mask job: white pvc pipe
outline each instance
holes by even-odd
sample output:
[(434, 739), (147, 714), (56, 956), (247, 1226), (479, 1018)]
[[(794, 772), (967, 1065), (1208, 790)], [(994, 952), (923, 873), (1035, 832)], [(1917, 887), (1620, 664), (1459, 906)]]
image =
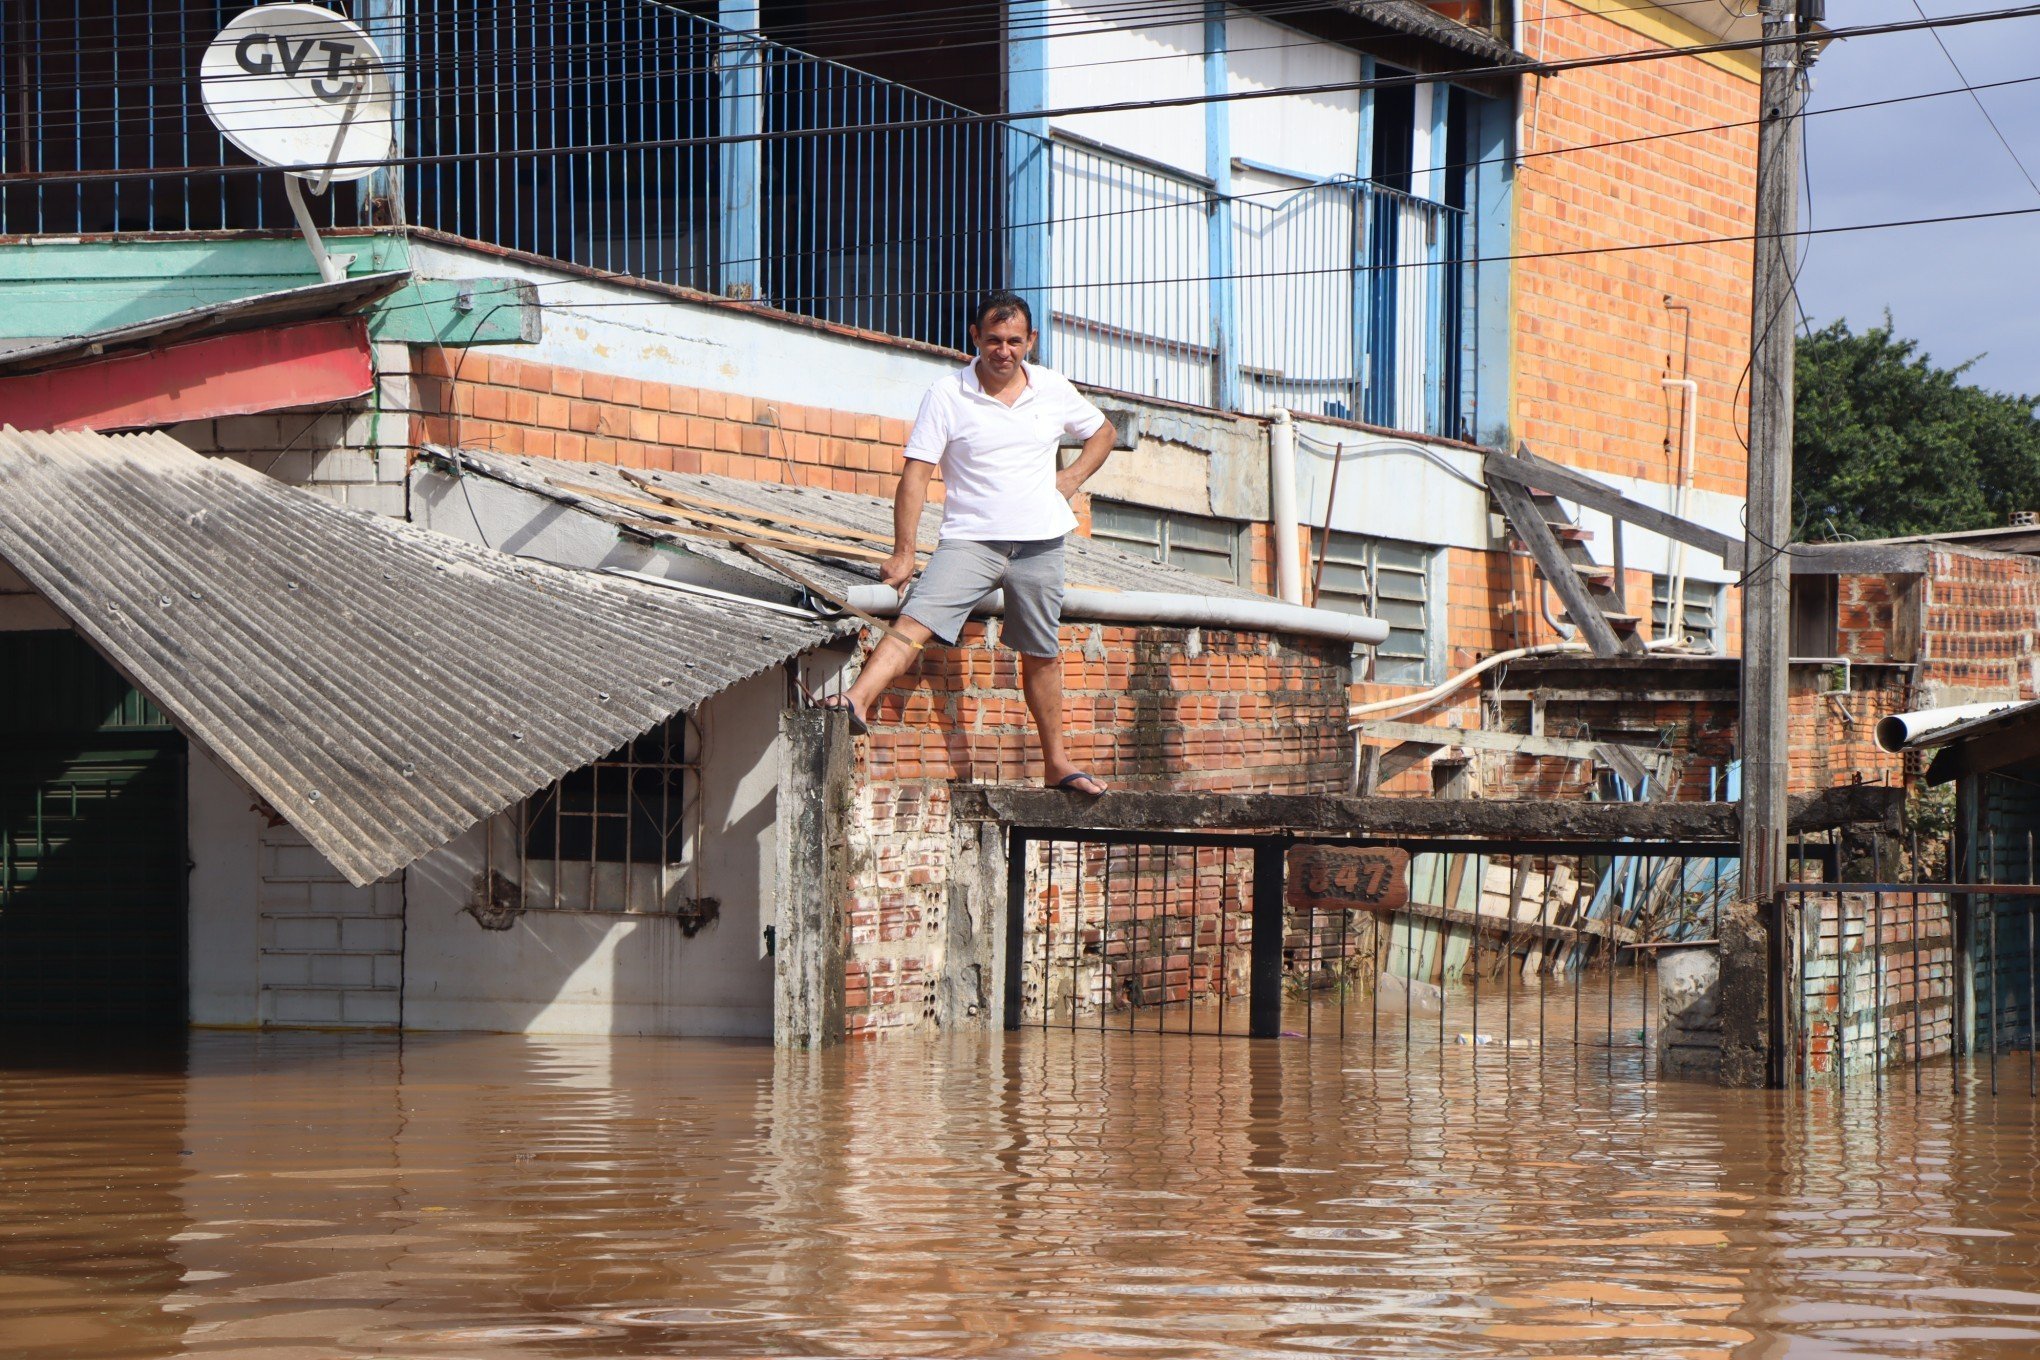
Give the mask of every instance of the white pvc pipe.
[[(1689, 493), (1694, 471), (1694, 444), (1697, 433), (1697, 381), (1689, 378), (1664, 378), (1661, 384), (1667, 388), (1682, 388), (1685, 395), (1685, 427), (1682, 434), (1672, 513), (1683, 521), (1688, 515)], [(1667, 612), (1667, 636), (1683, 639), (1683, 595), (1685, 584), (1686, 543), (1681, 539), (1669, 540), (1672, 560), (1668, 565), (1669, 586)]]
[(1270, 526), (1273, 540), (1278, 598), (1290, 605), (1301, 606), (1303, 602), (1295, 464), (1295, 432), (1290, 413), (1286, 409), (1275, 412), (1270, 428), (1269, 443)]
[(1348, 710), (1351, 717), (1383, 711), (1425, 706), (1451, 693), (1486, 671), (1500, 664), (1530, 656), (1584, 652), (1589, 649), (1582, 643), (1572, 642), (1522, 647), (1495, 653), (1431, 689), (1415, 694), (1403, 695), (1353, 706)]
[[(1093, 621), (1282, 632), (1375, 646), (1386, 639), (1389, 627), (1381, 620), (1264, 599), (1249, 599), (1154, 592), (1097, 590), (1078, 587), (1065, 590), (1062, 602), (1063, 616)], [(852, 609), (879, 616), (896, 615), (901, 602), (897, 591), (884, 585), (858, 585), (846, 590), (844, 600)], [(979, 613), (1003, 612), (1003, 591), (995, 591), (977, 608)]]
[(1935, 735), (1949, 728), (2018, 706), (2020, 701), (2001, 701), (1923, 710), (1889, 715), (1879, 720), (1874, 730), (1875, 740), (1880, 749), (1888, 753), (1898, 753), (1917, 746), (1930, 745)]

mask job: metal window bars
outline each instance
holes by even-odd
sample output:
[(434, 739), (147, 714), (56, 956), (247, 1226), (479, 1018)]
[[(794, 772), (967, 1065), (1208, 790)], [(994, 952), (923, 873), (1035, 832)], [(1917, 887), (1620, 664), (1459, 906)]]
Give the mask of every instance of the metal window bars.
[[(682, 714), (526, 799), (507, 816), (491, 820), (485, 839), (485, 882), (521, 909), (667, 914), (683, 911), (699, 893), (694, 873), (701, 840), (701, 806), (698, 755), (700, 736), (691, 714)], [(514, 883), (498, 875), (514, 867)]]

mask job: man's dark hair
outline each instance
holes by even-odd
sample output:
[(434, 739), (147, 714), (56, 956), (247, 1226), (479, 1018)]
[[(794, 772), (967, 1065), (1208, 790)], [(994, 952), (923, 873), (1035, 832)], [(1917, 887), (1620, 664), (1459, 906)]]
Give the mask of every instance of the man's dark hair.
[(972, 313), (972, 325), (981, 328), (989, 321), (1003, 320), (1017, 313), (1026, 323), (1028, 329), (1031, 333), (1035, 328), (1030, 306), (1026, 300), (1017, 293), (1007, 290), (996, 290), (985, 295), (978, 301)]

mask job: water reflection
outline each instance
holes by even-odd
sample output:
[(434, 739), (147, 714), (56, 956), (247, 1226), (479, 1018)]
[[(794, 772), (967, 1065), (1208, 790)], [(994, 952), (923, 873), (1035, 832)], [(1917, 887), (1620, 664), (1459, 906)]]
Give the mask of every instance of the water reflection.
[(2014, 1356), (2040, 1346), (2035, 1103), (1936, 1071), (1924, 1089), (1780, 1096), (1641, 1084), (1634, 1050), (1502, 1052), (1360, 1031), (1342, 1044), (1092, 1033), (880, 1043), (809, 1058), (711, 1042), (200, 1035), (167, 1071), (14, 1060), (0, 1078), (0, 1351), (18, 1356), (563, 1357), (741, 1355)]

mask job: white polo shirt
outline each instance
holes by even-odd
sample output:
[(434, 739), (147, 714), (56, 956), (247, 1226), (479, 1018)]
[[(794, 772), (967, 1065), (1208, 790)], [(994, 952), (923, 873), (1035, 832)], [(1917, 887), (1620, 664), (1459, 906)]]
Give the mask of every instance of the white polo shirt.
[(1063, 434), (1086, 439), (1105, 423), (1104, 415), (1059, 374), (1032, 364), (1023, 364), (1028, 386), (1011, 407), (984, 392), (974, 362), (937, 382), (924, 397), (904, 452), (907, 458), (940, 465), (946, 489), (941, 537), (978, 541), (1041, 540), (1062, 537), (1078, 526), (1072, 508), (1056, 488), (1057, 448)]

